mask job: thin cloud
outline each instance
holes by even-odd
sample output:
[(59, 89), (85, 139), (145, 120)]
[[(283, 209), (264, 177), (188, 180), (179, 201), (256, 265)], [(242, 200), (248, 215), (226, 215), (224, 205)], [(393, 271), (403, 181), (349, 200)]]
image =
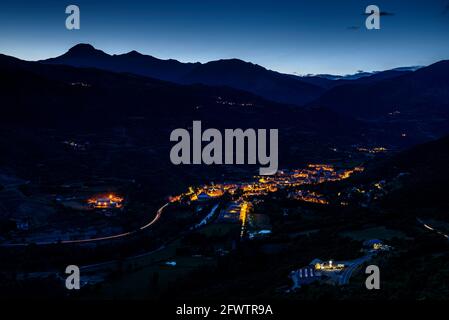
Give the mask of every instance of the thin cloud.
[[(384, 11), (380, 11), (379, 16), (394, 16), (395, 14), (396, 13)], [(373, 13), (364, 13), (361, 15), (368, 16), (372, 14)]]

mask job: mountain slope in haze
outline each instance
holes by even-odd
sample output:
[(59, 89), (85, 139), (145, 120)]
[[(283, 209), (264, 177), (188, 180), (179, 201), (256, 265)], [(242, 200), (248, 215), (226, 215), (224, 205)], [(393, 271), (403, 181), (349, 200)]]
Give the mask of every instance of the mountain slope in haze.
[(40, 61), (46, 64), (60, 64), (81, 67), (92, 67), (117, 72), (126, 72), (182, 84), (202, 84), (218, 86), (227, 86), (241, 90), (244, 90), (268, 99), (279, 102), (300, 105), (311, 101), (324, 92), (323, 88), (300, 80), (291, 76), (268, 70), (260, 66), (237, 59), (221, 60), (203, 64), (199, 63), (184, 63), (174, 60), (162, 60), (133, 51), (126, 54), (110, 55), (87, 44), (80, 44), (73, 47), (66, 53), (58, 57)]
[(323, 76), (319, 75), (313, 76), (305, 76), (299, 77), (302, 81), (310, 83), (328, 89), (347, 84), (368, 84), (383, 80), (391, 79), (408, 74), (412, 73), (414, 68), (398, 68), (394, 69), (388, 70), (372, 73), (363, 73), (363, 76), (355, 77), (357, 76), (335, 76), (327, 75)]
[(374, 71), (370, 72), (360, 71), (354, 74), (340, 75), (323, 74), (311, 75), (313, 76), (323, 78), (330, 80), (356, 80), (373, 76), (374, 75), (390, 71), (395, 72), (413, 72), (423, 67), (421, 66), (411, 66), (407, 67), (399, 67), (387, 70), (381, 71)]

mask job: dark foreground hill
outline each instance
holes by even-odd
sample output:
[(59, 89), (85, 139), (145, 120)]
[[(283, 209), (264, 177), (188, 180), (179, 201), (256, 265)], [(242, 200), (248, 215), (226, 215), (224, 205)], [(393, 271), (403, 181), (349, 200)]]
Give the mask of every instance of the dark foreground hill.
[(369, 190), (377, 188), (368, 187), (376, 183), (385, 184), (384, 189), (385, 193), (380, 199), (380, 205), (390, 211), (399, 212), (405, 216), (424, 215), (431, 213), (445, 218), (449, 222), (449, 205), (447, 199), (449, 199), (449, 156), (449, 135), (440, 139), (413, 147), (384, 160), (372, 163), (363, 174), (345, 182), (345, 186), (360, 185)]
[(426, 67), (422, 68), (414, 72), (407, 72), (397, 77), (385, 79), (381, 81), (360, 81), (336, 87), (327, 92), (319, 99), (311, 104), (322, 106), (342, 113), (367, 119), (371, 119), (384, 118), (392, 115), (390, 113), (403, 114), (418, 114), (416, 113), (436, 115), (438, 114), (445, 115), (449, 114), (449, 61), (441, 61)]
[(407, 73), (395, 78), (372, 82), (361, 81), (332, 88), (310, 105), (323, 107), (353, 117), (379, 123), (385, 126), (391, 126), (402, 128), (405, 135), (418, 134), (429, 139), (435, 139), (449, 133), (449, 61), (441, 61), (416, 71)]

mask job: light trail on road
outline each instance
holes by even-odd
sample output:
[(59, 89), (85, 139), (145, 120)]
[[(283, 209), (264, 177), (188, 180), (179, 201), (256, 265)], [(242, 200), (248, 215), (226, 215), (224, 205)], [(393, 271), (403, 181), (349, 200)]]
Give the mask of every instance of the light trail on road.
[(5, 244), (1, 246), (26, 246), (32, 244), (40, 245), (61, 244), (67, 244), (86, 243), (102, 241), (109, 240), (117, 239), (129, 236), (147, 228), (151, 226), (159, 220), (161, 216), (163, 211), (170, 203), (166, 203), (161, 207), (157, 210), (155, 218), (148, 223), (138, 229), (131, 231), (113, 235), (93, 238), (81, 239), (72, 240), (52, 241), (27, 243)]
[(438, 230), (431, 226), (427, 224), (422, 220), (418, 218), (416, 218), (419, 223), (423, 225), (423, 227), (438, 234), (442, 236), (448, 240), (449, 240), (449, 235), (439, 230)]
[(160, 216), (161, 217), (163, 209), (164, 209), (171, 203), (166, 203), (166, 204), (162, 206), (162, 207), (158, 209), (157, 213), (154, 219), (147, 224), (141, 227), (140, 226), (140, 230), (143, 230), (149, 227), (159, 220)]

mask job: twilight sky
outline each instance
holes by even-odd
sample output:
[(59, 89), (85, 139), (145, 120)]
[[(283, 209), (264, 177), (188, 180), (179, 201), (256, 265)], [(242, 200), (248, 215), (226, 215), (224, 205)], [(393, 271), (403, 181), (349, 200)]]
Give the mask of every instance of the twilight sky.
[[(124, 1), (72, 0), (68, 1), (44, 0), (40, 1), (2, 0), (0, 4), (0, 53), (28, 60), (36, 60), (60, 55), (77, 43), (89, 43), (108, 53), (123, 53), (134, 50), (163, 59), (173, 58), (185, 62), (204, 62), (225, 58), (238, 58), (256, 63), (277, 71), (300, 74), (317, 73), (348, 74), (360, 70), (371, 71), (403, 66), (426, 65), (444, 59), (449, 59), (449, 0), (294, 0), (241, 0), (237, 1), (225, 0), (130, 0)], [(389, 13), (381, 17), (381, 30), (366, 30), (364, 9), (371, 4), (379, 5), (381, 11)], [(65, 27), (65, 7), (71, 4), (79, 5), (81, 12), (81, 29), (69, 31)]]

